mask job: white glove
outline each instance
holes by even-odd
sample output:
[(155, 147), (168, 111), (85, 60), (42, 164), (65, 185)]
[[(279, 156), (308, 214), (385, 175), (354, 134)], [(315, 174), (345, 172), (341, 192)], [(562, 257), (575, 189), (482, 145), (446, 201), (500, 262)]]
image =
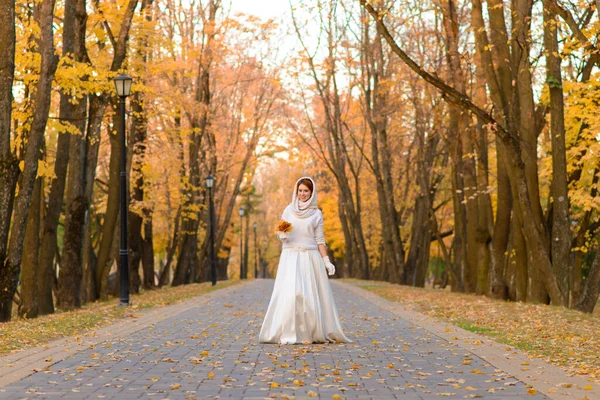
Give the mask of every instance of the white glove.
[(284, 243), (287, 241), (289, 235), (290, 234), (286, 232), (282, 232), (278, 231), (277, 234), (278, 237), (281, 242)]
[(323, 257), (323, 258), (328, 275), (330, 275), (330, 276), (335, 274), (335, 267), (331, 262), (328, 256)]

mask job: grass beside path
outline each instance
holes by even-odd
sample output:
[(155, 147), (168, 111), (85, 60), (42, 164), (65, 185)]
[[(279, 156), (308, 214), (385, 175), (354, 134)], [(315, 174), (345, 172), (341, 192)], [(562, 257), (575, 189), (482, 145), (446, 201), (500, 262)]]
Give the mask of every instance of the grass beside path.
[(561, 367), (571, 373), (586, 376), (592, 380), (600, 383), (600, 316), (598, 310), (592, 315), (560, 307), (500, 301), (472, 294), (455, 293), (445, 290), (416, 288), (381, 282), (345, 279), (343, 281), (370, 291), (388, 300), (400, 303), (408, 309), (440, 319), (469, 331), (489, 337), (497, 341), (523, 350), (531, 357), (541, 358), (550, 363)]
[(96, 302), (85, 305), (82, 309), (71, 311), (63, 311), (33, 319), (18, 319), (5, 323), (0, 323), (0, 356), (17, 351), (41, 345), (53, 340), (65, 337), (78, 335), (104, 327), (120, 319), (134, 317), (134, 313), (143, 309), (160, 307), (175, 303), (219, 289), (227, 287), (240, 282), (239, 280), (220, 281), (213, 287), (210, 282), (169, 287), (144, 292), (140, 294), (131, 295), (131, 307), (117, 307), (118, 299), (113, 299), (103, 302)]

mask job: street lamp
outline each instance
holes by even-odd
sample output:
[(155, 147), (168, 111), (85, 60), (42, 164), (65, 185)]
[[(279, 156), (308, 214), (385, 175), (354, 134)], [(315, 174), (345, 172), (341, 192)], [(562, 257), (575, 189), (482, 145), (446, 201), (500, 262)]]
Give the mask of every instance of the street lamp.
[(266, 277), (266, 266), (267, 264), (265, 259), (264, 261), (264, 259), (266, 255), (268, 242), (267, 243), (267, 239), (263, 239), (263, 250), (262, 255), (260, 258), (261, 268), (262, 274), (262, 278), (265, 279)]
[(255, 271), (254, 278), (257, 279), (258, 277), (257, 258), (257, 236), (256, 234), (257, 222), (254, 222), (253, 224), (254, 236), (254, 273)]
[(244, 279), (243, 272), (243, 217), (245, 213), (245, 209), (242, 207), (239, 208), (240, 224), (240, 279)]
[(128, 194), (126, 164), (126, 129), (125, 116), (126, 112), (125, 107), (126, 103), (126, 99), (130, 94), (132, 83), (132, 78), (124, 74), (120, 74), (113, 79), (117, 94), (120, 99), (121, 129), (119, 133), (120, 135), (121, 152), (120, 156), (120, 214), (121, 218), (120, 241), (120, 249), (119, 253), (120, 259), (119, 267), (120, 277), (120, 301), (119, 305), (126, 306), (130, 305), (129, 298), (128, 238), (127, 224), (128, 220)]
[(214, 183), (214, 179), (210, 172), (206, 180), (206, 186), (209, 192), (209, 208), (210, 230), (210, 246), (211, 268), (211, 276), (212, 286), (216, 285), (216, 262), (215, 251), (214, 232), (215, 228), (214, 226), (215, 222), (212, 190)]

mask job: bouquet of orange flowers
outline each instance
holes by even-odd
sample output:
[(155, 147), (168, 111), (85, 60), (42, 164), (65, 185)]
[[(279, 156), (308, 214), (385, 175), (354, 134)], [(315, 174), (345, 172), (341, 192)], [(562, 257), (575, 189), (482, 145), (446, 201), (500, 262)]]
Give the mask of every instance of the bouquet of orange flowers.
[(290, 222), (283, 220), (281, 220), (278, 225), (277, 227), (277, 231), (280, 232), (289, 233), (292, 229), (292, 225)]

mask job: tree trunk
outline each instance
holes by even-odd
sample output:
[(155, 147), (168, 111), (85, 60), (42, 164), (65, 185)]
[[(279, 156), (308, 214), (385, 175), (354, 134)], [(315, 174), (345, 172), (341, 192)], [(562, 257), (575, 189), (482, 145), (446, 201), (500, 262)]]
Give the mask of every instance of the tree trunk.
[(182, 206), (180, 205), (177, 211), (175, 219), (175, 223), (171, 240), (167, 249), (167, 254), (164, 266), (160, 273), (158, 286), (161, 287), (170, 284), (171, 274), (170, 270), (179, 242), (179, 238), (180, 232), (179, 225), (181, 218)]
[[(487, 129), (480, 119), (476, 119), (474, 130), (477, 144), (474, 148), (477, 156), (477, 201), (478, 205), (477, 250), (478, 265), (476, 293), (480, 295), (490, 295), (490, 291), (493, 281), (491, 273), (491, 267), (493, 255), (492, 237), (494, 225), (494, 217), (492, 203), (490, 195), (489, 172), (489, 157), (488, 152), (489, 146), (488, 133)], [(476, 66), (475, 77), (474, 98), (478, 105), (483, 106), (488, 103), (485, 82), (485, 74), (480, 53), (476, 53), (474, 57)]]
[(476, 128), (478, 139), (478, 144), (476, 147), (478, 150), (477, 166), (478, 210), (477, 245), (478, 249), (477, 253), (479, 262), (478, 261), (477, 284), (476, 293), (480, 295), (487, 295), (490, 291), (490, 275), (492, 252), (492, 246), (491, 246), (493, 226), (493, 213), (492, 204), (488, 188), (489, 184), (488, 173), (489, 169), (488, 158), (488, 148), (487, 131), (478, 120)]
[(197, 277), (200, 271), (198, 255), (198, 231), (200, 214), (199, 210), (200, 206), (199, 196), (201, 184), (200, 173), (199, 156), (202, 146), (202, 139), (207, 133), (209, 123), (211, 95), (210, 78), (210, 73), (212, 62), (212, 45), (216, 32), (214, 28), (216, 17), (216, 13), (219, 7), (218, 1), (211, 0), (208, 6), (208, 16), (203, 31), (203, 36), (206, 41), (201, 55), (196, 82), (195, 100), (203, 106), (199, 116), (194, 116), (191, 121), (192, 127), (189, 136), (189, 187), (183, 214), (189, 214), (182, 223), (185, 237), (182, 243), (181, 249), (172, 284), (174, 286), (189, 282)]
[[(57, 306), (66, 309), (72, 309), (81, 307), (81, 296), (80, 296), (83, 273), (82, 269), (83, 263), (82, 257), (85, 238), (87, 233), (84, 225), (86, 209), (84, 179), (85, 140), (82, 135), (70, 135), (69, 163), (65, 201), (65, 213), (62, 262), (59, 271), (59, 289), (57, 295)], [(82, 132), (85, 130), (86, 104), (85, 98), (74, 106), (73, 115), (75, 123)]]
[(15, 0), (0, 0), (0, 48), (3, 49), (0, 55), (0, 322), (10, 321), (14, 293), (12, 280), (14, 275), (11, 265), (7, 263), (9, 233), (16, 185), (19, 174), (18, 162), (11, 150), (10, 140), (11, 136), (11, 128), (14, 72), (15, 66)]
[(249, 227), (250, 223), (249, 212), (247, 211), (245, 218), (245, 230), (243, 231), (244, 239), (244, 246), (243, 269), (243, 279), (248, 279), (248, 272), (249, 250), (249, 243), (250, 239), (249, 232)]
[[(144, 203), (145, 198), (144, 178), (142, 167), (145, 160), (147, 133), (147, 119), (144, 100), (141, 92), (135, 92), (132, 103), (132, 119), (130, 141), (129, 146), (132, 151), (131, 169), (133, 172), (130, 179), (133, 183), (131, 193), (131, 203), (133, 210), (129, 215), (130, 278), (134, 277), (130, 281), (130, 290), (134, 293), (139, 292), (139, 286), (142, 282), (139, 275), (139, 265), (141, 260), (143, 267), (143, 285), (145, 289), (154, 289), (154, 273), (151, 212)], [(145, 64), (148, 60), (148, 54), (151, 49), (147, 35), (142, 35), (139, 40), (138, 55)], [(152, 22), (152, 8), (153, 0), (142, 0), (142, 9), (146, 22)]]
[(81, 299), (82, 303), (91, 302), (97, 300), (95, 274), (97, 262), (97, 258), (93, 246), (93, 236), (92, 227), (89, 221), (89, 213), (85, 219), (85, 225), (84, 223), (85, 231), (83, 245), (83, 252), (82, 260), (83, 274), (80, 293), (81, 293)]
[(131, 133), (129, 136), (128, 146), (132, 152), (132, 156), (129, 171), (129, 179), (131, 183), (130, 196), (130, 208), (128, 225), (129, 263), (130, 289), (131, 293), (139, 293), (141, 282), (139, 271), (139, 267), (142, 259), (142, 230), (144, 227), (144, 215), (146, 212), (144, 204), (144, 178), (142, 170), (146, 145), (145, 141), (146, 136), (147, 123), (144, 112), (143, 101), (139, 92), (135, 92), (131, 104)]
[[(109, 137), (111, 152), (110, 156), (109, 171), (108, 196), (106, 210), (104, 216), (104, 222), (102, 226), (102, 233), (100, 245), (98, 252), (98, 260), (95, 279), (98, 285), (97, 290), (97, 296), (103, 300), (108, 299), (108, 294), (107, 281), (109, 272), (114, 261), (112, 249), (113, 237), (117, 223), (121, 217), (119, 208), (120, 200), (119, 184), (120, 178), (120, 152), (127, 149), (121, 149), (119, 141), (120, 132), (109, 132)], [(112, 126), (116, 127), (120, 125), (120, 116), (119, 112), (115, 112)]]
[[(407, 283), (419, 287), (424, 287), (428, 269), (431, 241), (433, 233), (431, 215), (436, 190), (432, 184), (436, 179), (432, 177), (432, 170), (439, 136), (435, 134), (429, 135), (426, 140), (424, 121), (425, 115), (417, 94), (413, 100), (415, 111), (415, 122), (417, 142), (416, 176), (419, 192), (415, 199), (412, 224), (410, 246), (407, 261)], [(413, 91), (417, 92), (414, 86)]]
[(38, 316), (38, 280), (39, 273), (38, 252), (34, 249), (38, 249), (40, 244), (40, 220), (44, 214), (42, 198), (42, 178), (37, 178), (34, 186), (33, 197), (31, 203), (27, 223), (27, 228), (24, 241), (24, 247), (29, 250), (23, 253), (21, 277), (21, 303), (19, 307), (19, 316), (27, 318), (34, 318)]
[(155, 279), (154, 256), (153, 231), (152, 218), (151, 214), (144, 222), (144, 235), (142, 239), (142, 259), (143, 281), (143, 287), (147, 290), (154, 289), (156, 286)]
[[(344, 134), (345, 125), (342, 114), (342, 108), (339, 89), (337, 85), (337, 67), (335, 61), (338, 57), (335, 51), (337, 38), (334, 38), (334, 20), (331, 16), (335, 11), (332, 7), (329, 17), (322, 28), (327, 35), (327, 41), (329, 62), (323, 78), (319, 77), (314, 61), (302, 40), (302, 35), (294, 19), (294, 23), (298, 37), (306, 52), (311, 75), (314, 81), (318, 97), (323, 108), (323, 121), (321, 125), (326, 133), (322, 147), (327, 155), (327, 166), (334, 176), (338, 187), (338, 202), (340, 206), (339, 213), (343, 228), (346, 241), (346, 248), (345, 257), (352, 256), (352, 263), (346, 262), (347, 267), (352, 269), (353, 275), (366, 279), (370, 279), (370, 268), (360, 213), (361, 206), (359, 188), (355, 188), (357, 193), (355, 201), (347, 174), (349, 170), (356, 182), (359, 172), (349, 159)], [(317, 141), (316, 133), (313, 129), (313, 134)]]
[(353, 241), (350, 233), (349, 222), (344, 211), (346, 207), (343, 201), (342, 195), (338, 195), (338, 216), (340, 220), (344, 237), (344, 257), (342, 276), (346, 278), (359, 278), (360, 269), (354, 267), (354, 263), (356, 259), (354, 254), (352, 245)]
[(0, 301), (0, 321), (10, 320), (12, 298), (16, 290), (19, 277), (27, 219), (33, 192), (34, 184), (37, 177), (39, 153), (42, 145), (50, 107), (52, 83), (57, 62), (54, 55), (53, 32), (54, 0), (44, 0), (35, 5), (34, 16), (40, 28), (40, 34), (38, 47), (41, 56), (40, 75), (36, 87), (34, 105), (35, 109), (24, 159), (24, 168), (19, 180), (19, 194), (15, 200), (14, 217), (11, 232), (7, 259), (1, 272), (8, 271), (7, 277), (0, 275), (0, 282), (9, 284), (1, 289), (7, 289), (5, 294)]
[[(173, 286), (177, 286), (191, 282), (191, 280), (193, 269), (193, 265), (198, 263), (197, 247), (198, 248), (197, 240), (195, 235), (186, 235), (184, 234), (182, 238), (181, 250), (179, 256), (175, 269), (173, 279), (171, 285)], [(190, 226), (189, 221), (181, 225), (184, 228)], [(190, 225), (193, 229), (195, 225)]]
[(552, 174), (551, 197), (553, 202), (552, 211), (552, 225), (550, 235), (550, 240), (552, 263), (553, 270), (562, 292), (567, 294), (571, 289), (569, 285), (569, 272), (571, 245), (571, 232), (569, 222), (569, 207), (564, 117), (564, 106), (561, 69), (561, 58), (559, 54), (558, 39), (558, 25), (555, 14), (548, 7), (548, 2), (553, 0), (544, 0), (544, 42), (546, 50), (546, 63), (547, 77), (546, 81), (549, 87), (550, 101), (550, 131), (552, 147)]
[[(182, 213), (184, 204), (180, 204), (177, 210), (174, 222), (173, 232), (167, 250), (167, 254), (165, 262), (159, 276), (159, 287), (167, 285), (171, 283), (171, 266), (181, 242), (180, 234), (181, 235), (180, 225), (183, 221)], [(187, 174), (184, 159), (184, 154), (183, 143), (181, 139), (181, 135), (176, 135), (175, 142), (178, 151), (177, 152), (179, 164), (179, 180), (182, 184), (182, 188), (180, 191), (182, 198), (186, 197), (186, 192), (184, 184)], [(178, 114), (174, 119), (174, 127), (177, 132), (181, 129), (181, 119)], [(167, 187), (166, 194), (167, 198), (169, 198), (169, 191)]]
[[(455, 230), (455, 235), (463, 235), (458, 239), (457, 250), (458, 260), (462, 268), (463, 289), (468, 292), (474, 292), (477, 286), (478, 260), (477, 232), (479, 216), (478, 211), (476, 174), (474, 158), (474, 149), (471, 136), (472, 129), (471, 116), (459, 109), (451, 106), (449, 112), (452, 123), (449, 130), (449, 140), (453, 149), (450, 154), (454, 157), (452, 164), (453, 168), (454, 182), (456, 194), (454, 198), (454, 213), (458, 214), (459, 228)], [(461, 65), (461, 57), (459, 50), (458, 25), (456, 7), (453, 0), (447, 0), (442, 3), (442, 7), (447, 48), (448, 76), (453, 77), (456, 90), (462, 94), (466, 94), (466, 78)]]
[[(79, 143), (71, 141), (71, 153), (74, 147), (78, 147), (73, 156), (69, 156), (69, 175), (67, 187), (72, 186), (71, 200), (66, 206), (71, 213), (65, 220), (65, 230), (64, 247), (69, 250), (71, 259), (69, 268), (77, 269), (75, 274), (67, 278), (70, 282), (62, 287), (66, 290), (74, 290), (70, 295), (64, 294), (69, 299), (79, 298), (81, 282), (74, 284), (73, 279), (81, 278), (83, 269), (81, 263), (92, 261), (95, 257), (91, 255), (82, 261), (82, 254), (89, 249), (84, 247), (84, 233), (89, 232), (88, 228), (90, 207), (93, 197), (95, 179), (101, 140), (100, 135), (105, 110), (110, 98), (105, 95), (98, 95), (94, 94), (89, 96), (89, 110), (87, 114), (87, 125), (83, 153), (80, 153)], [(115, 41), (116, 45), (110, 70), (115, 72), (119, 70), (125, 58), (131, 22), (137, 5), (137, 0), (129, 0)], [(80, 24), (76, 34), (85, 35), (85, 23), (87, 19), (86, 6), (86, 0), (78, 0), (76, 14)], [(85, 269), (90, 271), (90, 283), (93, 283), (95, 297), (101, 292), (101, 282), (97, 279), (101, 265), (92, 265), (86, 264)], [(76, 45), (81, 47), (80, 53), (83, 57), (82, 61), (89, 62), (84, 45), (85, 39), (76, 39)], [(81, 176), (76, 176), (77, 172), (71, 177), (71, 170), (81, 170)], [(71, 232), (67, 237), (67, 223)]]
[[(448, 101), (474, 114), (484, 122), (489, 123), (494, 128), (494, 132), (507, 148), (507, 162), (510, 180), (514, 182), (513, 187), (518, 197), (518, 202), (521, 206), (524, 236), (529, 254), (536, 259), (534, 267), (538, 275), (553, 303), (558, 304), (564, 303), (564, 296), (559, 287), (552, 270), (552, 266), (546, 245), (544, 226), (537, 223), (535, 209), (530, 196), (523, 158), (521, 139), (518, 134), (518, 125), (514, 117), (513, 103), (506, 126), (500, 123), (490, 114), (473, 103), (470, 98), (462, 94), (438, 77), (426, 71), (407, 55), (397, 44), (375, 9), (364, 0), (359, 0), (362, 4), (376, 20), (378, 28), (394, 52), (414, 71), (445, 94)], [(502, 8), (501, 2), (498, 8)]]
[(469, 269), (468, 265), (467, 238), (467, 220), (466, 211), (464, 205), (464, 184), (462, 178), (462, 147), (460, 144), (458, 111), (454, 108), (450, 106), (449, 115), (449, 123), (447, 137), (450, 157), (451, 171), (452, 196), (454, 220), (454, 235), (452, 246), (454, 257), (454, 265), (457, 270), (456, 281), (451, 283), (453, 291), (464, 291), (468, 290)]
[(404, 252), (399, 233), (399, 226), (398, 215), (395, 207), (393, 183), (391, 175), (392, 167), (391, 158), (387, 141), (387, 118), (386, 114), (387, 90), (382, 90), (380, 86), (380, 80), (386, 78), (384, 54), (382, 48), (381, 37), (378, 33), (374, 40), (370, 40), (370, 31), (368, 19), (363, 16), (362, 57), (361, 63), (362, 67), (365, 116), (371, 135), (371, 159), (372, 171), (375, 176), (384, 251), (386, 257), (381, 260), (388, 265), (382, 266), (390, 273), (390, 281), (394, 283), (400, 283), (405, 275)]
[(231, 246), (226, 245), (222, 245), (218, 253), (215, 251), (217, 258), (217, 280), (220, 281), (224, 280), (228, 280), (228, 272), (229, 256), (231, 252)]
[[(57, 229), (64, 199), (71, 135), (66, 129), (59, 134), (56, 152), (55, 166), (54, 170), (56, 177), (52, 182), (43, 227), (43, 233), (40, 254), (40, 265), (38, 291), (40, 316), (54, 312), (52, 289), (53, 281), (55, 276), (54, 265), (54, 258), (57, 246)], [(73, 61), (80, 62), (83, 55), (76, 50), (81, 50), (82, 44), (75, 46), (76, 38), (82, 40), (84, 36), (76, 34), (82, 22), (76, 16), (77, 0), (66, 0), (64, 12), (62, 54), (63, 59), (69, 58)], [(76, 125), (79, 121), (73, 120), (73, 105), (71, 101), (80, 102), (65, 92), (60, 93), (60, 103), (59, 118), (62, 124)], [(82, 128), (80, 132), (84, 133)]]
[(592, 313), (597, 303), (600, 293), (600, 247), (596, 247), (596, 255), (590, 269), (582, 291), (581, 297), (577, 299), (575, 306), (576, 309), (583, 312)]

